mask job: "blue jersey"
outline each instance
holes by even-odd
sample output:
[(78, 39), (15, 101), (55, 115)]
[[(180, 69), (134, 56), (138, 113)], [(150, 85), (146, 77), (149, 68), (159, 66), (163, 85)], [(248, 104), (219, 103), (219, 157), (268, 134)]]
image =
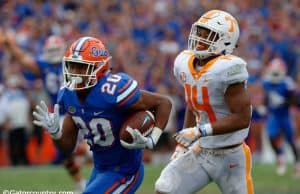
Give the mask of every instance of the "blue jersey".
[(122, 124), (128, 115), (127, 108), (136, 102), (140, 96), (140, 92), (137, 81), (133, 79), (124, 73), (112, 74), (109, 73), (100, 79), (98, 82), (90, 91), (84, 102), (80, 102), (75, 91), (63, 87), (59, 92), (58, 97), (58, 102), (61, 108), (71, 115), (73, 120), (79, 129), (85, 134), (85, 138), (93, 151), (94, 165), (96, 169), (105, 170), (114, 170), (123, 173), (134, 173), (140, 166), (142, 153), (141, 149), (135, 149), (129, 150), (121, 146), (119, 138), (119, 132)]
[(37, 60), (36, 63), (38, 64), (40, 71), (41, 75), (40, 75), (43, 82), (43, 85), (48, 96), (49, 96), (51, 103), (52, 107), (54, 105), (57, 100), (57, 94), (61, 86), (62, 82), (62, 68), (61, 64), (51, 64), (46, 62), (42, 60)]
[(289, 114), (289, 106), (287, 105), (288, 99), (290, 92), (294, 91), (295, 87), (295, 86), (291, 78), (287, 77), (285, 79), (278, 83), (271, 83), (270, 81), (266, 80), (263, 81), (263, 86), (266, 94), (267, 100), (267, 105), (269, 113), (275, 115), (273, 116), (277, 116), (282, 117), (283, 115), (288, 116)]

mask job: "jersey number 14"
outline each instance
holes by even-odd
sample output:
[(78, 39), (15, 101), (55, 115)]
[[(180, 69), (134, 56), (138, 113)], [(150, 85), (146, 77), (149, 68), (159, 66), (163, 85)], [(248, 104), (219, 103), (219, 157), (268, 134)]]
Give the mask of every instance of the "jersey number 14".
[(190, 108), (196, 111), (198, 110), (206, 112), (210, 121), (211, 122), (212, 122), (216, 121), (216, 117), (212, 107), (210, 103), (210, 101), (208, 93), (208, 87), (204, 86), (201, 87), (202, 99), (202, 103), (199, 103), (197, 99), (198, 99), (199, 94), (198, 93), (197, 86), (195, 85), (185, 84), (185, 89), (186, 99)]

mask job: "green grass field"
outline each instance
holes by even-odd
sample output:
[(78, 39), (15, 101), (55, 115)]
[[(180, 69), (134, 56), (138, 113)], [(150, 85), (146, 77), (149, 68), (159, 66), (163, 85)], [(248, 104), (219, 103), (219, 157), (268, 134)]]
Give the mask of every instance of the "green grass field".
[[(28, 167), (6, 168), (0, 168), (0, 194), (5, 190), (39, 191), (73, 191), (73, 183), (62, 166), (41, 166), (39, 167)], [(254, 182), (255, 194), (300, 194), (300, 179), (292, 179), (292, 166), (289, 166), (289, 170), (286, 175), (279, 177), (275, 174), (275, 166), (271, 165), (255, 165), (252, 172)], [(145, 165), (145, 175), (144, 180), (137, 194), (149, 194), (153, 193), (153, 185), (161, 170), (162, 166)], [(198, 194), (219, 194), (220, 191), (213, 182)], [(83, 168), (84, 177), (88, 178), (91, 169), (90, 165)]]

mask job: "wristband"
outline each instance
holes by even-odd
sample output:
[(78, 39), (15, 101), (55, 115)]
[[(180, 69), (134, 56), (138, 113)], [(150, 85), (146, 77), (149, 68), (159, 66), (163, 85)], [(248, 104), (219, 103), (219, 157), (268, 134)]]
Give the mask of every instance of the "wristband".
[(212, 135), (213, 134), (213, 130), (211, 124), (209, 123), (202, 125), (199, 126), (199, 131), (201, 132), (201, 136), (203, 137)]
[(151, 137), (154, 144), (155, 145), (158, 141), (158, 140), (163, 132), (160, 128), (156, 127), (154, 127), (150, 136)]

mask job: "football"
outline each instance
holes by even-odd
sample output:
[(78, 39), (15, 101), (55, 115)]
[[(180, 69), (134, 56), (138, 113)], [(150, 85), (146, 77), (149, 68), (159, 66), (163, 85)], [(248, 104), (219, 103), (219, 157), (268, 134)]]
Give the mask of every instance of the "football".
[(119, 135), (120, 139), (128, 143), (132, 143), (133, 142), (133, 138), (130, 133), (126, 130), (126, 127), (129, 126), (133, 129), (136, 129), (140, 131), (143, 136), (146, 136), (150, 134), (155, 124), (155, 118), (153, 114), (149, 111), (148, 110), (146, 111), (139, 111), (134, 113), (127, 118), (121, 127)]

